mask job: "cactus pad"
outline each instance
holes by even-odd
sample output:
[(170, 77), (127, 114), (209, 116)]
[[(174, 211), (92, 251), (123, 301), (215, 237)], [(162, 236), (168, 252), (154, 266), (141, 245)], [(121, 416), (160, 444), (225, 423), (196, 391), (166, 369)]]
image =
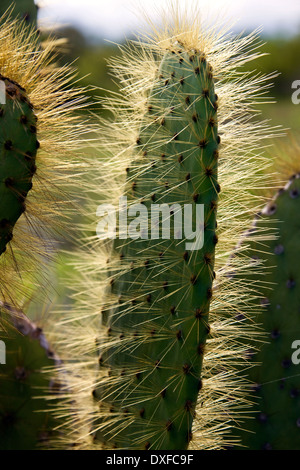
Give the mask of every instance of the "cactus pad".
[(20, 86), (6, 78), (0, 76), (1, 83), (5, 84), (6, 94), (6, 104), (0, 105), (0, 118), (1, 122), (0, 141), (0, 172), (1, 176), (0, 185), (0, 198), (1, 202), (0, 211), (0, 256), (6, 249), (7, 245), (13, 236), (13, 228), (19, 218), (25, 210), (25, 200), (28, 192), (32, 187), (32, 179), (36, 170), (35, 161), (38, 145), (36, 134), (36, 119), (31, 105), (26, 96), (25, 92)]
[(53, 367), (57, 359), (49, 346), (44, 334), (41, 329), (34, 324), (21, 312), (7, 311), (7, 305), (5, 310), (1, 310), (1, 315), (5, 330), (0, 335), (6, 346), (6, 364), (0, 364), (0, 450), (29, 450), (47, 448), (55, 435), (54, 428), (58, 423), (52, 416), (50, 412), (52, 405), (52, 401), (46, 401), (46, 397), (59, 391), (59, 383), (51, 379), (50, 375), (42, 369), (49, 367)]
[(260, 245), (252, 242), (251, 235), (248, 241), (255, 264), (258, 258), (262, 259), (265, 267), (262, 273), (257, 274), (254, 267), (248, 281), (254, 283), (262, 294), (260, 301), (262, 311), (255, 320), (260, 323), (266, 336), (265, 342), (256, 354), (252, 354), (250, 362), (256, 365), (249, 369), (248, 377), (252, 384), (251, 400), (254, 400), (254, 407), (250, 418), (242, 423), (241, 429), (236, 430), (234, 434), (240, 439), (242, 447), (257, 450), (300, 450), (300, 384), (299, 365), (292, 358), (295, 351), (292, 346), (295, 341), (300, 339), (300, 321), (299, 317), (300, 299), (300, 266), (296, 259), (299, 251), (300, 223), (299, 213), (300, 207), (300, 175), (295, 175), (268, 205), (263, 211), (261, 216), (256, 223), (256, 229), (260, 227), (272, 227), (278, 234), (278, 238)]
[[(141, 203), (150, 214), (154, 204), (167, 204), (172, 210), (166, 218), (170, 223), (170, 239), (163, 239), (162, 233), (157, 232), (157, 239), (152, 239), (149, 228), (147, 239), (116, 239), (111, 258), (108, 262), (110, 295), (108, 293), (107, 308), (103, 308), (103, 326), (107, 332), (107, 337), (100, 340), (100, 374), (104, 374), (104, 378), (93, 394), (106, 418), (97, 423), (100, 429), (95, 432), (95, 440), (111, 447), (141, 449), (186, 449), (189, 443), (197, 398), (202, 386), (201, 369), (205, 342), (209, 332), (208, 317), (214, 274), (214, 253), (217, 240), (216, 231), (216, 213), (219, 188), (217, 177), (218, 147), (220, 141), (217, 128), (217, 96), (215, 95), (212, 70), (204, 55), (195, 50), (187, 51), (179, 45), (167, 52), (160, 65), (154, 86), (148, 98), (144, 119), (133, 152), (132, 164), (127, 170), (127, 180), (124, 194), (127, 198), (129, 207), (134, 203)], [(196, 205), (204, 204), (204, 246), (200, 249), (192, 250), (186, 246), (187, 238), (176, 239), (177, 234), (173, 224), (177, 211), (183, 210), (185, 204), (191, 207), (190, 222), (196, 220)], [(110, 376), (110, 385), (106, 384), (106, 376)], [(134, 223), (129, 213), (128, 224)]]

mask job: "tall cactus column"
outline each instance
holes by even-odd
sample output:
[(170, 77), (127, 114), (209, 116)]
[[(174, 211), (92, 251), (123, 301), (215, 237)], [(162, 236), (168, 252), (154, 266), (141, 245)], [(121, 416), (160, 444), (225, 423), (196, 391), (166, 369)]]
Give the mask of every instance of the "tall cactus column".
[[(253, 189), (264, 186), (269, 180), (262, 171), (267, 159), (262, 153), (262, 141), (269, 137), (270, 129), (266, 123), (256, 122), (254, 109), (271, 77), (242, 71), (241, 67), (259, 55), (254, 35), (234, 37), (224, 29), (209, 25), (196, 8), (183, 13), (175, 1), (161, 16), (161, 28), (153, 25), (147, 37), (131, 41), (122, 46), (120, 55), (110, 60), (113, 75), (119, 82), (119, 92), (108, 95), (103, 104), (110, 115), (100, 120), (98, 158), (88, 187), (93, 193), (90, 203), (91, 220), (86, 225), (87, 245), (78, 250), (76, 289), (76, 304), (65, 320), (71, 327), (65, 346), (71, 373), (74, 368), (74, 353), (78, 359), (72, 395), (80, 411), (74, 418), (71, 401), (65, 405), (70, 408), (70, 436), (74, 435), (82, 448), (164, 450), (195, 448), (204, 449), (221, 448), (227, 442), (221, 435), (236, 408), (244, 405), (243, 384), (236, 378), (236, 368), (246, 347), (240, 339), (257, 334), (255, 328), (244, 330), (235, 319), (237, 312), (248, 310), (251, 297), (241, 290), (241, 282), (229, 283), (228, 257), (256, 212), (265, 204), (262, 197), (253, 198)], [(239, 270), (249, 262), (240, 251), (233, 266)], [(106, 218), (107, 206), (107, 202), (112, 211)], [(105, 239), (107, 226), (110, 239)], [(91, 236), (93, 224), (97, 232)], [(84, 395), (89, 390), (93, 398)], [(90, 433), (95, 441), (91, 445)]]
[[(99, 429), (95, 434), (96, 441), (120, 448), (149, 449), (186, 449), (189, 443), (197, 397), (201, 387), (201, 368), (205, 342), (209, 331), (208, 318), (214, 274), (214, 254), (216, 242), (216, 213), (219, 188), (217, 180), (218, 145), (220, 141), (217, 128), (217, 97), (214, 92), (213, 73), (203, 54), (198, 51), (186, 51), (179, 45), (166, 53), (162, 61), (145, 110), (144, 122), (137, 137), (132, 166), (127, 169), (127, 180), (124, 194), (130, 208), (133, 203), (142, 203), (149, 215), (155, 204), (166, 204), (171, 210), (161, 222), (171, 224), (170, 239), (162, 239), (159, 227), (156, 239), (151, 239), (150, 227), (145, 239), (116, 239), (112, 255), (108, 263), (110, 288), (107, 305), (103, 313), (103, 322), (107, 332), (106, 344), (100, 346), (100, 371), (105, 375), (93, 394), (99, 402), (105, 417), (97, 423)], [(190, 221), (196, 226), (196, 209), (199, 204), (204, 204), (204, 246), (195, 250), (187, 249), (187, 238), (177, 239), (175, 219), (180, 216), (183, 220), (185, 205), (191, 206)], [(134, 223), (129, 215), (128, 224)], [(145, 217), (142, 223), (151, 221)]]

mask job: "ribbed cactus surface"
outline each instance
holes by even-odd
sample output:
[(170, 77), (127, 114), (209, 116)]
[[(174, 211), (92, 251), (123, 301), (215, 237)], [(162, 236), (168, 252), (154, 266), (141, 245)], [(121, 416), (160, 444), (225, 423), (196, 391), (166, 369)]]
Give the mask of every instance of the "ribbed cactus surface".
[[(214, 256), (216, 241), (216, 216), (219, 187), (217, 179), (218, 147), (220, 141), (217, 124), (217, 98), (215, 94), (212, 68), (201, 51), (184, 49), (179, 43), (171, 50), (167, 51), (159, 67), (156, 78), (148, 98), (143, 121), (132, 152), (132, 163), (127, 169), (127, 178), (124, 194), (127, 198), (128, 207), (133, 208), (132, 204), (140, 204), (141, 238), (126, 237), (120, 228), (108, 265), (109, 279), (109, 291), (102, 321), (107, 333), (106, 339), (100, 339), (99, 358), (101, 382), (94, 392), (95, 399), (99, 401), (102, 417), (96, 424), (95, 440), (109, 447), (140, 449), (186, 449), (189, 443), (197, 398), (202, 385), (201, 370), (205, 342), (209, 331), (208, 317), (214, 276)], [(187, 225), (204, 232), (204, 244), (187, 239), (184, 230)], [(165, 204), (166, 211), (152, 232), (150, 228), (150, 216), (158, 205)], [(202, 204), (204, 209), (204, 218), (199, 223), (196, 212)], [(128, 223), (129, 229), (135, 223), (129, 208)], [(163, 224), (170, 224), (170, 233), (162, 231)]]

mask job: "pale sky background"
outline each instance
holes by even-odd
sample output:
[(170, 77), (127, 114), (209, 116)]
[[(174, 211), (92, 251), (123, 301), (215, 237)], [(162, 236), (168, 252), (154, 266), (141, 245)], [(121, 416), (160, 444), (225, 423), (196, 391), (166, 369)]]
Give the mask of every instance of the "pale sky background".
[[(97, 36), (101, 39), (119, 40), (137, 31), (140, 26), (140, 22), (136, 15), (136, 5), (141, 5), (153, 18), (157, 18), (156, 6), (167, 5), (168, 0), (37, 0), (44, 6), (40, 12), (40, 17), (43, 21), (47, 18), (52, 22), (74, 25), (89, 35)], [(261, 26), (265, 34), (271, 34), (275, 33), (290, 34), (300, 33), (300, 0), (196, 0), (199, 7), (205, 11), (209, 5), (210, 15), (216, 15), (220, 18), (227, 17), (236, 21), (236, 31), (251, 30)], [(185, 5), (193, 0), (180, 0), (180, 5)]]

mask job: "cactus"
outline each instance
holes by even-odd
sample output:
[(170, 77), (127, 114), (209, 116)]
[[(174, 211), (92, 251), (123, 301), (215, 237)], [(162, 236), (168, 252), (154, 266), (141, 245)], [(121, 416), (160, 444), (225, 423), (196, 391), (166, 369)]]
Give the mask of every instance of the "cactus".
[(32, 0), (14, 0), (16, 1), (8, 0), (2, 0), (0, 10), (0, 16), (7, 12), (8, 12), (14, 16), (18, 17), (18, 19), (24, 20), (25, 24), (37, 26), (37, 19), (38, 5)]
[[(107, 99), (106, 106), (113, 114), (113, 121), (104, 120), (100, 130), (104, 154), (110, 157), (94, 170), (92, 191), (100, 202), (126, 200), (131, 211), (140, 211), (138, 222), (132, 213), (127, 217), (132, 237), (127, 238), (120, 223), (115, 241), (97, 241), (92, 249), (80, 254), (79, 267), (83, 275), (83, 303), (62, 322), (69, 325), (74, 322), (63, 341), (70, 352), (67, 405), (58, 404), (65, 417), (70, 406), (66, 426), (71, 428), (70, 439), (90, 448), (149, 449), (223, 448), (226, 443), (226, 431), (235, 407), (243, 406), (248, 397), (244, 395), (245, 381), (236, 372), (251, 341), (256, 339), (256, 325), (236, 320), (236, 314), (247, 316), (254, 300), (250, 293), (242, 291), (243, 281), (228, 276), (231, 271), (239, 273), (251, 263), (247, 246), (241, 246), (229, 267), (228, 254), (239, 239), (244, 229), (265, 200), (251, 195), (252, 190), (270, 181), (261, 171), (268, 162), (261, 151), (263, 138), (270, 137), (270, 129), (266, 123), (255, 122), (255, 107), (268, 86), (269, 77), (241, 72), (240, 67), (258, 56), (255, 34), (234, 38), (228, 33), (200, 24), (198, 11), (193, 11), (191, 20), (173, 8), (173, 27), (164, 19), (162, 31), (155, 29), (153, 35), (123, 48), (123, 58), (112, 61), (113, 71), (121, 83), (120, 95)], [(81, 105), (80, 90), (62, 90), (72, 74), (68, 68), (57, 70), (50, 65), (51, 45), (40, 51), (35, 35), (15, 21), (5, 23), (0, 32), (0, 45), (7, 53), (0, 58), (0, 74), (6, 86), (8, 107), (3, 109), (3, 151), (0, 162), (4, 177), (1, 190), (0, 302), (7, 307), (7, 299), (18, 305), (20, 296), (30, 283), (24, 284), (23, 277), (36, 270), (36, 258), (46, 253), (39, 228), (61, 213), (62, 200), (57, 197), (57, 182), (64, 182), (70, 165), (73, 185), (77, 161), (72, 167), (68, 159), (76, 146), (74, 140), (84, 129), (70, 114)], [(32, 399), (34, 387), (48, 388), (49, 378), (40, 374), (40, 368), (49, 363), (35, 336), (44, 341), (42, 333), (14, 307), (9, 312), (16, 330), (7, 342), (18, 355), (10, 355), (5, 374), (1, 376), (1, 403), (2, 431), (7, 428), (2, 448), (35, 448), (41, 444), (38, 434), (53, 429), (38, 412), (31, 430), (26, 430), (34, 408), (45, 405)], [(172, 227), (161, 233), (159, 223), (149, 228), (148, 215), (154, 204), (168, 205), (161, 222)], [(184, 224), (182, 233), (178, 221), (183, 215), (190, 232), (197, 229), (191, 241)], [(5, 328), (11, 329), (2, 317), (1, 338), (5, 338)], [(204, 208), (203, 219), (197, 219), (199, 206)], [(18, 334), (19, 327), (29, 333), (23, 337)], [(12, 407), (7, 404), (10, 395), (15, 397)], [(117, 218), (125, 217), (121, 206)], [(203, 228), (204, 238), (196, 239)], [(32, 360), (39, 363), (31, 369)]]
[(1, 138), (0, 171), (1, 175), (0, 196), (1, 203), (0, 210), (0, 255), (6, 251), (7, 244), (13, 237), (13, 227), (21, 215), (25, 210), (25, 200), (28, 192), (32, 186), (32, 179), (36, 169), (35, 161), (37, 150), (39, 143), (36, 136), (36, 117), (32, 109), (32, 106), (27, 97), (24, 90), (19, 85), (4, 77), (0, 77), (3, 88), (6, 92), (6, 102), (0, 107), (1, 123)]
[[(261, 325), (264, 336), (264, 341), (257, 351), (257, 346), (250, 351), (249, 368), (247, 375), (250, 385), (249, 399), (254, 403), (250, 415), (251, 419), (243, 420), (234, 433), (241, 443), (236, 448), (247, 448), (255, 450), (269, 449), (278, 450), (300, 450), (300, 401), (299, 396), (300, 382), (297, 362), (292, 362), (294, 340), (299, 340), (300, 331), (299, 312), (299, 267), (296, 261), (300, 233), (299, 216), (300, 192), (300, 174), (295, 174), (270, 202), (262, 212), (251, 232), (242, 243), (249, 245), (249, 255), (253, 257), (253, 266), (248, 276), (248, 283), (259, 291), (260, 297), (253, 304), (253, 312), (257, 311), (256, 315), (252, 314), (250, 319)], [(267, 227), (271, 229), (278, 235), (262, 244), (251, 240), (256, 232)], [(256, 269), (256, 265), (263, 265), (263, 270)]]
[[(234, 363), (239, 362), (242, 351), (240, 335), (256, 334), (254, 330), (243, 332), (243, 326), (233, 320), (236, 312), (247, 308), (250, 298), (244, 296), (238, 283), (228, 282), (228, 269), (225, 261), (241, 234), (244, 226), (263, 203), (263, 199), (251, 197), (251, 189), (269, 181), (260, 171), (267, 163), (261, 152), (262, 140), (271, 135), (268, 125), (253, 121), (253, 105), (267, 86), (268, 76), (251, 76), (238, 68), (259, 55), (254, 49), (255, 35), (239, 38), (202, 26), (199, 11), (192, 11), (192, 20), (174, 9), (171, 21), (165, 17), (162, 30), (156, 30), (150, 38), (123, 47), (123, 57), (112, 60), (113, 73), (121, 82), (120, 96), (107, 98), (106, 109), (113, 112), (113, 120), (104, 120), (101, 127), (101, 150), (109, 158), (94, 171), (92, 184), (99, 201), (119, 204), (121, 197), (126, 197), (129, 209), (128, 224), (134, 232), (140, 223), (140, 234), (127, 239), (120, 224), (117, 228), (115, 241), (95, 241), (93, 250), (89, 236), (87, 251), (80, 251), (78, 265), (83, 284), (75, 289), (82, 294), (82, 304), (63, 323), (75, 322), (65, 342), (71, 354), (70, 369), (74, 368), (74, 359), (78, 359), (72, 399), (81, 407), (80, 420), (73, 425), (76, 430), (84, 428), (82, 446), (93, 447), (86, 437), (91, 433), (95, 448), (135, 449), (153, 449), (221, 448), (224, 442), (220, 436), (229, 416), (228, 394), (235, 398), (235, 405), (244, 400), (234, 379)], [(192, 250), (186, 233), (180, 238), (174, 224), (180, 209), (189, 204), (193, 207), (187, 221), (194, 220), (197, 206), (204, 204), (204, 245)], [(162, 217), (171, 225), (170, 235), (165, 238), (159, 233), (152, 239), (146, 223), (152, 204), (169, 204), (170, 212)], [(94, 403), (82, 399), (82, 394), (90, 387)], [(94, 378), (95, 353), (98, 357), (99, 374)], [(242, 255), (236, 262), (237, 269), (246, 262)], [(139, 223), (129, 210), (140, 211)], [(232, 317), (221, 316), (225, 307)], [(117, 219), (125, 215), (121, 206)], [(218, 206), (218, 228), (215, 222)], [(212, 404), (208, 410), (203, 402)]]
[(47, 373), (47, 368), (53, 368), (54, 364), (58, 366), (60, 361), (51, 349), (42, 330), (33, 323), (21, 312), (17, 312), (9, 306), (4, 304), (1, 308), (2, 321), (5, 325), (5, 333), (1, 333), (6, 347), (6, 359), (5, 364), (1, 364), (0, 373), (0, 450), (30, 450), (50, 448), (52, 441), (59, 433), (55, 429), (59, 423), (51, 414), (53, 404), (49, 399), (50, 394), (54, 396), (60, 392), (59, 382), (54, 380), (52, 374)]
[[(176, 239), (176, 229), (172, 229), (171, 240), (117, 240), (114, 245), (112, 259), (109, 264), (112, 296), (118, 298), (119, 304), (103, 314), (103, 326), (109, 330), (112, 346), (100, 348), (100, 366), (109, 368), (112, 385), (121, 376), (120, 385), (113, 389), (110, 384), (101, 386), (95, 390), (95, 398), (100, 399), (104, 408), (111, 409), (112, 424), (107, 426), (104, 433), (100, 431), (96, 433), (96, 439), (110, 440), (119, 447), (130, 447), (132, 439), (137, 448), (146, 446), (154, 448), (183, 449), (188, 446), (198, 392), (201, 388), (201, 367), (205, 342), (209, 331), (208, 316), (214, 273), (214, 254), (217, 241), (216, 228), (216, 213), (219, 189), (217, 177), (218, 148), (220, 139), (217, 128), (217, 96), (215, 95), (212, 70), (204, 55), (198, 51), (188, 51), (180, 45), (164, 55), (148, 99), (148, 111), (137, 140), (134, 163), (128, 168), (125, 192), (129, 204), (140, 202), (150, 211), (152, 202), (160, 204), (174, 204), (174, 212), (190, 204), (194, 218), (198, 202), (205, 205), (204, 219), (206, 240), (203, 248), (192, 251)], [(122, 428), (115, 437), (114, 417), (125, 413)], [(174, 221), (170, 214), (162, 216), (166, 222)], [(113, 345), (120, 336), (122, 341), (117, 346)]]
[[(5, 342), (7, 353), (7, 365), (1, 364), (0, 391), (0, 447), (7, 449), (22, 449), (48, 447), (53, 435), (53, 427), (59, 423), (50, 414), (53, 396), (52, 382), (54, 374), (44, 374), (43, 369), (54, 363), (43, 333), (20, 312), (24, 299), (33, 298), (36, 304), (49, 294), (49, 288), (45, 290), (45, 278), (50, 279), (49, 262), (52, 258), (56, 243), (66, 232), (61, 233), (63, 219), (68, 217), (73, 209), (69, 190), (76, 185), (77, 169), (82, 174), (84, 163), (81, 156), (79, 136), (90, 129), (87, 118), (83, 124), (78, 112), (85, 104), (82, 89), (69, 87), (76, 74), (69, 66), (59, 68), (53, 64), (53, 52), (56, 43), (50, 39), (41, 49), (35, 29), (5, 14), (1, 19), (0, 38), (0, 77), (6, 103), (1, 104), (1, 142), (0, 165), (1, 171), (0, 194), (0, 306), (5, 310), (10, 306), (8, 312), (0, 312), (0, 343), (2, 348)], [(43, 270), (45, 264), (49, 272)]]
[[(0, 237), (0, 300), (21, 307), (25, 293), (28, 298), (41, 282), (41, 270), (36, 268), (43, 256), (43, 263), (51, 258), (61, 225), (61, 220), (72, 211), (70, 191), (76, 181), (77, 169), (80, 165), (82, 171), (84, 164), (80, 161), (80, 135), (90, 128), (88, 122), (84, 125), (79, 114), (72, 113), (84, 106), (83, 92), (79, 87), (70, 88), (69, 84), (76, 74), (69, 66), (59, 68), (53, 65), (53, 50), (56, 42), (49, 40), (41, 50), (37, 35), (31, 27), (3, 15), (0, 33), (0, 45), (2, 53), (0, 59), (0, 83), (6, 95), (6, 104), (1, 104), (1, 143), (0, 166), (1, 170)], [(73, 149), (79, 153), (72, 154)]]

